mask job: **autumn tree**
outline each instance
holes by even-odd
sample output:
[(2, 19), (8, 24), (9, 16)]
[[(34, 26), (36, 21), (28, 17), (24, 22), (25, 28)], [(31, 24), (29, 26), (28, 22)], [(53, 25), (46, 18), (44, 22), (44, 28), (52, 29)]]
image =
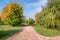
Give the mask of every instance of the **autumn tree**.
[(5, 7), (4, 8), (2, 11), (2, 16), (1, 17), (3, 22), (7, 24), (13, 25), (17, 25), (23, 23), (23, 17), (24, 19), (23, 13), (23, 9), (21, 4), (14, 2), (13, 2), (9, 4)]
[(40, 12), (37, 12), (35, 15), (35, 23), (39, 25), (40, 25)]

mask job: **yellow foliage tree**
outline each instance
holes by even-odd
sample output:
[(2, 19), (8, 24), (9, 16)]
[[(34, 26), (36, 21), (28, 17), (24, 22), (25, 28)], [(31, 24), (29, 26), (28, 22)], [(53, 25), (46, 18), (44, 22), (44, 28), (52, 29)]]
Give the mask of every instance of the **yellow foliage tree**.
[[(15, 7), (22, 8), (22, 5), (15, 2), (13, 2), (7, 5), (7, 6), (3, 8), (1, 18), (2, 21), (4, 22), (7, 17), (8, 16), (13, 13), (15, 12), (13, 11), (17, 8)], [(16, 4), (17, 4), (17, 5), (16, 6)], [(19, 7), (19, 5), (20, 5), (20, 6)]]
[(35, 23), (39, 25), (40, 23), (40, 13), (38, 11), (35, 16)]

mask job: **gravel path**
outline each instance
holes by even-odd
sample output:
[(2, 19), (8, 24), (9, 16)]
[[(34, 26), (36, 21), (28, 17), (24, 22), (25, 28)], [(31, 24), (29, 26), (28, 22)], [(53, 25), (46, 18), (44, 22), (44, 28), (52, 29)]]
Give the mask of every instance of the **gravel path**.
[(60, 36), (52, 37), (48, 37), (40, 35), (36, 32), (32, 26), (27, 26), (23, 28), (22, 31), (21, 31), (17, 33), (11, 37), (6, 40), (60, 40)]

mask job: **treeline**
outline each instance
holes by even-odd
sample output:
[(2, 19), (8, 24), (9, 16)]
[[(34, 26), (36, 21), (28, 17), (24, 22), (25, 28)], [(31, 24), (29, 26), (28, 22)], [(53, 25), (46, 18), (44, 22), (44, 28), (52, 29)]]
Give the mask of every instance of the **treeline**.
[(47, 7), (43, 7), (41, 12), (37, 12), (35, 16), (35, 23), (41, 25), (43, 25), (47, 28), (51, 28), (56, 29), (54, 28), (59, 29), (60, 29), (60, 0), (48, 0)]
[(58, 29), (60, 29), (60, 0), (48, 0), (47, 5), (46, 3), (46, 7), (42, 7), (42, 11), (40, 12), (36, 12), (35, 17), (34, 19), (30, 18), (28, 19), (27, 20), (23, 14), (23, 8), (21, 4), (15, 2), (9, 3), (11, 4), (5, 5), (7, 6), (3, 8), (1, 17), (0, 18), (0, 22), (6, 24), (14, 26), (19, 25), (21, 25), (23, 23), (31, 25), (37, 25), (35, 24), (40, 25), (42, 25), (47, 28)]

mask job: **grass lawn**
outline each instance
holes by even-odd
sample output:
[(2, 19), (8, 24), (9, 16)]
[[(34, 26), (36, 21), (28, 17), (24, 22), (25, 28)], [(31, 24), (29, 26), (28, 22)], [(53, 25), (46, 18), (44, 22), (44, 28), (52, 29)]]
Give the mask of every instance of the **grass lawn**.
[(57, 29), (53, 30), (55, 29), (49, 29), (45, 28), (42, 26), (34, 26), (35, 29), (37, 33), (38, 33), (45, 36), (56, 36), (60, 35), (60, 30), (55, 30)]
[(21, 29), (23, 27), (14, 27), (6, 25), (0, 25), (0, 40), (4, 40), (9, 37), (13, 35)]
[[(0, 40), (4, 40), (9, 37), (13, 35), (19, 31), (22, 27), (14, 27), (6, 25), (0, 25)], [(55, 36), (60, 35), (60, 31), (58, 30), (51, 29), (47, 29), (42, 26), (32, 26), (35, 28), (36, 32), (40, 34), (40, 35), (49, 36)]]

